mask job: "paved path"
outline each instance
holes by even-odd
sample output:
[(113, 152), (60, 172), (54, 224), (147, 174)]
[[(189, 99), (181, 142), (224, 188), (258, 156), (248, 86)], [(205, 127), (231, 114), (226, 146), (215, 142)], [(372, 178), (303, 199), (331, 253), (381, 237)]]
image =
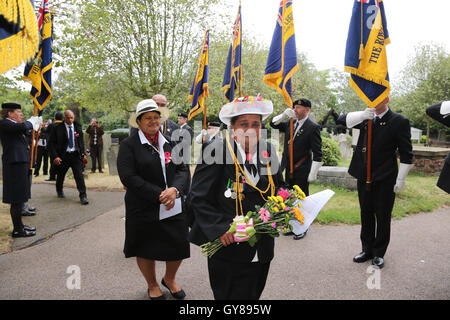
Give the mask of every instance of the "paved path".
[[(359, 226), (327, 226), (313, 225), (304, 240), (295, 241), (285, 235), (276, 240), (276, 256), (272, 263), (268, 281), (261, 299), (290, 300), (313, 299), (450, 299), (450, 208), (444, 208), (431, 213), (422, 213), (392, 222), (391, 242), (385, 257), (386, 266), (375, 274), (369, 263), (355, 264), (351, 258), (360, 251)], [(83, 209), (100, 210), (100, 203), (107, 207), (116, 204), (114, 209), (107, 209), (95, 218), (86, 217), (86, 223), (75, 222), (77, 226), (58, 233), (47, 240), (27, 248), (0, 255), (0, 299), (146, 299), (146, 285), (138, 269), (134, 258), (125, 259), (122, 252), (124, 236), (124, 220), (123, 193), (106, 194), (89, 192), (90, 205), (84, 208), (78, 204), (76, 195), (66, 192), (69, 198), (63, 201), (71, 208), (76, 207), (80, 211), (67, 213), (66, 217), (76, 214), (80, 215), (95, 214)], [(198, 247), (191, 245), (191, 257), (183, 262), (178, 274), (178, 281), (187, 293), (187, 300), (213, 299), (209, 286), (206, 262)], [(80, 269), (80, 289), (67, 289), (67, 280), (72, 276), (71, 265)], [(49, 208), (47, 221), (56, 220), (63, 221)], [(164, 263), (157, 262), (157, 277), (162, 278)], [(367, 282), (374, 288), (369, 290)], [(43, 227), (36, 223), (40, 231)]]

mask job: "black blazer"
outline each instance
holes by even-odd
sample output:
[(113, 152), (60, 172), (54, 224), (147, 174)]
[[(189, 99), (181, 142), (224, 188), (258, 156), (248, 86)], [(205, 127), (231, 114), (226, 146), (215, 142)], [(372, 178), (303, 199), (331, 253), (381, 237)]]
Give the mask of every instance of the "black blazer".
[[(438, 181), (437, 186), (448, 193), (450, 193), (450, 152), (446, 158)], [(450, 128), (450, 115), (444, 117), (440, 112), (441, 104), (443, 103), (439, 103), (434, 105), (427, 108), (426, 111), (427, 115), (439, 122)]]
[[(159, 208), (160, 204), (159, 197), (162, 191), (166, 189), (166, 185), (164, 178), (159, 155), (154, 148), (147, 144), (142, 144), (137, 133), (123, 140), (120, 144), (117, 162), (117, 166), (120, 179), (123, 184), (127, 189), (125, 196), (125, 203), (127, 219), (134, 219), (152, 222), (159, 220)], [(186, 165), (182, 164), (176, 165), (171, 161), (165, 165), (166, 173), (167, 187), (175, 187), (181, 192), (185, 191), (185, 186), (188, 180), (189, 171)], [(175, 144), (173, 142), (169, 142), (164, 145), (164, 153), (170, 153)]]
[[(194, 221), (190, 232), (189, 239), (192, 243), (199, 245), (216, 239), (224, 234), (229, 228), (236, 213), (235, 208), (236, 200), (224, 197), (224, 193), (227, 189), (229, 182), (236, 182), (235, 166), (227, 146), (226, 139), (216, 139), (208, 145), (223, 153), (218, 156), (222, 163), (207, 164), (203, 162), (197, 165), (192, 181), (190, 196), (190, 207), (194, 216)], [(251, 262), (258, 249), (258, 257), (260, 262), (269, 262), (274, 256), (274, 240), (269, 236), (262, 236), (253, 248), (246, 242), (238, 244), (234, 243), (219, 250), (213, 257), (238, 262)], [(242, 202), (244, 214), (251, 210), (255, 210), (255, 205), (263, 206), (264, 202), (258, 191), (249, 186), (244, 188), (243, 193), (245, 197)], [(280, 170), (272, 173), (276, 189), (285, 186)], [(257, 185), (258, 188), (265, 190), (268, 185), (268, 175), (260, 175), (260, 179)], [(275, 152), (268, 143), (267, 151), (271, 154), (275, 154), (271, 167), (275, 169), (278, 165), (278, 160)], [(265, 165), (259, 162), (257, 167), (259, 174)], [(242, 164), (241, 155), (237, 152), (234, 140), (231, 139), (239, 158)], [(261, 146), (265, 142), (260, 142)]]
[[(56, 125), (51, 129), (50, 138), (48, 143), (48, 147), (50, 154), (53, 159), (57, 157), (62, 158), (66, 152), (69, 142), (67, 131), (65, 124), (65, 121)], [(74, 122), (74, 134), (75, 138), (74, 145), (75, 143), (75, 148), (81, 155), (85, 153), (85, 148), (82, 128), (79, 123)]]
[[(294, 150), (293, 161), (294, 165), (307, 155), (308, 157), (295, 171), (301, 171), (308, 175), (311, 168), (312, 161), (322, 162), (322, 140), (320, 134), (321, 126), (308, 118), (306, 120), (293, 139), (293, 152)], [(285, 168), (290, 172), (289, 150), (290, 132), (290, 121), (286, 121), (277, 125), (270, 123), (271, 127), (279, 130), (285, 133), (284, 142), (284, 147), (281, 165), (283, 169)], [(294, 122), (294, 130), (295, 128), (295, 120)], [(308, 156), (312, 154), (312, 157)]]
[[(372, 181), (382, 181), (394, 184), (398, 173), (397, 152), (400, 154), (400, 162), (406, 164), (413, 164), (413, 158), (410, 127), (409, 120), (403, 116), (390, 110), (376, 123), (372, 125)], [(353, 154), (348, 173), (360, 181), (365, 181), (367, 177), (367, 140), (368, 120), (366, 120), (353, 128), (360, 129), (358, 141)], [(346, 115), (341, 115), (336, 123), (346, 125)]]
[(2, 119), (0, 122), (0, 137), (3, 148), (3, 152), (2, 157), (3, 164), (24, 163), (30, 163), (30, 157), (29, 148), (26, 137), (27, 131), (32, 130), (32, 124), (26, 120), (24, 123), (14, 123), (13, 121), (6, 119)]

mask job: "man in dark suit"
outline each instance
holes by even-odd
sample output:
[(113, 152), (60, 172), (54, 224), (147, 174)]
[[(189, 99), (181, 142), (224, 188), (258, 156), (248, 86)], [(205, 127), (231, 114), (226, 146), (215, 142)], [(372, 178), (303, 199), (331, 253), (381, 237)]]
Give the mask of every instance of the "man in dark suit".
[[(443, 101), (445, 102), (438, 103), (427, 108), (426, 111), (427, 115), (448, 127), (450, 127), (450, 101)], [(446, 192), (450, 194), (450, 152), (446, 158), (439, 178), (437, 184), (437, 186)]]
[(39, 176), (39, 172), (41, 167), (41, 163), (43, 166), (43, 175), (47, 175), (48, 171), (48, 150), (47, 146), (48, 138), (47, 140), (48, 134), (48, 127), (49, 123), (45, 123), (45, 127), (44, 125), (40, 130), (38, 143), (37, 150), (36, 162), (34, 171), (34, 175), (35, 177)]
[[(181, 132), (186, 131), (189, 133), (190, 141), (190, 143), (192, 143), (193, 137), (193, 132), (192, 128), (188, 125), (187, 120), (188, 122), (188, 114), (184, 112), (182, 112), (178, 114), (178, 124), (180, 128)], [(183, 136), (184, 136), (184, 134), (180, 135)]]
[[(384, 267), (384, 256), (390, 240), (390, 231), (391, 215), (394, 204), (396, 192), (400, 191), (405, 185), (406, 177), (413, 163), (412, 145), (409, 120), (401, 115), (391, 111), (388, 107), (389, 98), (385, 98), (376, 108), (368, 108), (363, 111), (353, 112), (340, 116), (337, 123), (344, 124), (349, 128), (355, 128), (360, 130), (358, 141), (354, 151), (348, 173), (357, 179), (358, 194), (361, 212), (361, 232), (362, 252), (355, 256), (353, 261), (359, 263), (372, 259), (372, 264), (380, 268)], [(368, 122), (372, 118), (371, 183), (367, 183), (367, 174)], [(400, 168), (397, 163), (397, 151), (400, 156)]]
[[(311, 102), (306, 99), (300, 99), (293, 102), (293, 109), (289, 108), (285, 110), (282, 114), (273, 118), (271, 122), (272, 127), (285, 133), (284, 142), (284, 148), (282, 158), (282, 169), (286, 168), (286, 181), (292, 189), (294, 184), (299, 186), (308, 197), (309, 193), (309, 182), (315, 181), (319, 170), (322, 165), (322, 141), (320, 133), (321, 127), (309, 118), (309, 114), (311, 109)], [(290, 156), (289, 152), (290, 138), (290, 118), (294, 118), (293, 145), (293, 175), (291, 178)], [(303, 233), (294, 235), (295, 240), (301, 239), (305, 236), (307, 231)]]
[(201, 133), (195, 138), (196, 143), (199, 144), (203, 144), (203, 137), (205, 143), (212, 141), (215, 139), (221, 139), (220, 128), (220, 123), (218, 122), (209, 122), (208, 125), (207, 129), (202, 129)]
[(57, 170), (56, 190), (59, 198), (64, 198), (63, 186), (65, 175), (68, 169), (71, 168), (74, 176), (79, 194), (81, 204), (86, 205), (89, 203), (87, 199), (86, 188), (82, 171), (83, 169), (83, 159), (85, 155), (85, 150), (82, 127), (79, 123), (74, 122), (74, 115), (72, 111), (66, 109), (64, 116), (64, 122), (58, 125), (52, 130), (49, 147), (54, 160)]
[[(197, 165), (193, 178), (190, 199), (194, 217), (194, 221), (190, 234), (190, 242), (199, 245), (219, 238), (224, 246), (208, 260), (208, 267), (210, 283), (215, 299), (219, 300), (230, 299), (247, 299), (254, 300), (259, 299), (265, 285), (271, 261), (274, 255), (274, 239), (269, 236), (263, 235), (253, 248), (246, 242), (236, 243), (232, 234), (228, 230), (240, 207), (236, 202), (241, 197), (242, 210), (245, 214), (251, 210), (255, 210), (255, 205), (262, 206), (265, 202), (260, 192), (250, 185), (248, 181), (261, 190), (266, 190), (270, 180), (268, 174), (263, 171), (266, 167), (262, 155), (266, 150), (269, 154), (269, 159), (272, 171), (273, 184), (276, 189), (283, 185), (283, 179), (278, 167), (278, 160), (275, 150), (265, 141), (258, 139), (262, 121), (272, 113), (272, 102), (264, 100), (253, 104), (245, 102), (233, 102), (226, 105), (222, 108), (220, 115), (221, 120), (233, 129), (233, 134), (225, 139), (216, 139), (210, 143), (206, 149), (216, 150), (211, 164), (204, 155), (203, 162)], [(238, 181), (236, 181), (236, 167), (233, 158), (241, 164)], [(236, 188), (236, 193), (232, 186), (237, 183), (243, 187)], [(243, 181), (242, 169), (249, 180)], [(266, 196), (270, 196), (270, 191), (266, 191)], [(237, 191), (242, 189), (242, 193), (238, 194)]]
[(47, 147), (50, 159), (50, 171), (49, 178), (44, 181), (56, 181), (56, 166), (54, 163), (54, 159), (49, 149), (50, 139), (53, 130), (55, 126), (63, 122), (63, 120), (64, 116), (62, 112), (58, 111), (54, 113), (54, 121), (48, 126), (47, 133)]
[(35, 235), (36, 228), (23, 225), (21, 217), (25, 202), (31, 197), (31, 174), (29, 174), (30, 155), (28, 142), (25, 136), (27, 130), (35, 129), (37, 131), (43, 120), (38, 117), (32, 117), (25, 122), (23, 116), (20, 105), (15, 103), (3, 103), (1, 112), (2, 120), (0, 120), (0, 137), (3, 149), (2, 161), (3, 171), (3, 194), (2, 199), (3, 203), (10, 204), (10, 212), (13, 225), (13, 230), (12, 237), (29, 237)]

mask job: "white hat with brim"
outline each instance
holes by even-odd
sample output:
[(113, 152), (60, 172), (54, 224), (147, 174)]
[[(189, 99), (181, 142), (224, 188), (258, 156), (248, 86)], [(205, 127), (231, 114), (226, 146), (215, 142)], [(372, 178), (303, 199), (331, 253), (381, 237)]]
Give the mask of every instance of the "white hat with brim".
[(170, 110), (166, 107), (161, 107), (163, 108), (158, 107), (158, 106), (154, 100), (150, 99), (146, 99), (139, 102), (136, 108), (136, 113), (130, 117), (128, 121), (129, 125), (133, 127), (138, 128), (139, 126), (136, 120), (140, 116), (148, 112), (156, 112), (160, 114), (162, 122), (168, 119), (170, 114)]
[(228, 126), (230, 126), (231, 119), (237, 116), (249, 114), (257, 114), (262, 116), (263, 121), (269, 117), (273, 112), (273, 105), (271, 101), (262, 99), (260, 96), (257, 97), (248, 96), (242, 97), (236, 99), (232, 102), (228, 103), (221, 108), (219, 115), (219, 117), (222, 122)]

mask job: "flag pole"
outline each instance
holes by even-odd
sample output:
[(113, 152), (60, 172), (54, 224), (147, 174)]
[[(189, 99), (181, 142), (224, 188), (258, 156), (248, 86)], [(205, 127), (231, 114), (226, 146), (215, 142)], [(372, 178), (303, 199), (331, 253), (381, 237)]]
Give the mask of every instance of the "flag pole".
[(369, 119), (368, 122), (367, 144), (367, 170), (366, 185), (366, 189), (367, 191), (371, 191), (371, 168), (372, 148), (372, 119)]

